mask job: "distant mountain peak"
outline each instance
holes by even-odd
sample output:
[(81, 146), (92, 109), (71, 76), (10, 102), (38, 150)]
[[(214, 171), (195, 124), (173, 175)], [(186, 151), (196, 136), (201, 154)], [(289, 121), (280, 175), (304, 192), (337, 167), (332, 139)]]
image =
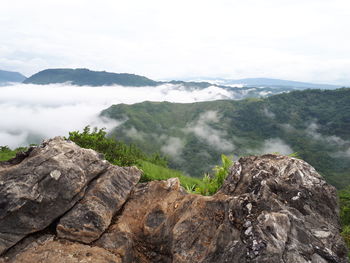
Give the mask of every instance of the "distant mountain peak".
[(72, 83), (74, 85), (82, 86), (86, 85), (93, 86), (115, 85), (128, 86), (155, 86), (159, 83), (143, 76), (133, 74), (125, 73), (112, 73), (104, 71), (94, 71), (84, 68), (71, 69), (69, 68), (57, 68), (55, 69), (47, 69), (39, 72), (33, 75), (24, 81), (24, 83), (41, 84), (63, 83), (68, 82)]
[(218, 85), (235, 86), (239, 86), (241, 85), (245, 86), (268, 87), (280, 87), (278, 88), (287, 87), (297, 89), (334, 89), (342, 87), (341, 85), (323, 84), (312, 83), (296, 81), (264, 77), (236, 79), (224, 78), (214, 78), (210, 77), (210, 78), (203, 77), (201, 78), (189, 78), (185, 80), (205, 81), (217, 84)]
[(21, 82), (27, 78), (19, 72), (14, 72), (10, 71), (0, 70), (0, 83), (17, 82)]
[(103, 71), (95, 71), (84, 68), (57, 68), (55, 69), (46, 69), (35, 74), (24, 81), (26, 83), (44, 85), (58, 83), (68, 83), (79, 86), (110, 86), (115, 85), (132, 87), (153, 86), (153, 87), (165, 84), (177, 85), (179, 87), (191, 90), (194, 89), (205, 89), (213, 86), (224, 89), (232, 93), (230, 98), (241, 99), (247, 97), (265, 97), (280, 93), (287, 92), (294, 90), (313, 89), (333, 89), (340, 88), (340, 86), (324, 84), (317, 84), (277, 79), (269, 78), (251, 78), (232, 80), (234, 79), (214, 78), (208, 78), (180, 80), (156, 81), (143, 76), (127, 73), (114, 73)]

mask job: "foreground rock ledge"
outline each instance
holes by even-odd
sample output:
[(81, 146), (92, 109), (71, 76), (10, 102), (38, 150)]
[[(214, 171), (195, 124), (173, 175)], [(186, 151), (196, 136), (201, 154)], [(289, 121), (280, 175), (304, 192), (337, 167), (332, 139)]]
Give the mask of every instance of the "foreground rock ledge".
[(26, 154), (21, 155), (11, 161), (0, 164), (0, 254), (17, 243), (22, 239), (30, 234), (47, 228), (61, 218), (58, 235), (79, 241), (92, 241), (98, 238), (109, 225), (114, 214), (124, 203), (133, 187), (139, 179), (142, 172), (135, 168), (123, 168), (114, 166), (103, 160), (102, 156), (94, 151), (81, 148), (74, 143), (57, 137), (29, 150)]
[[(335, 189), (326, 183), (312, 167), (303, 161), (289, 157), (273, 155), (256, 156), (242, 158), (234, 164), (223, 186), (215, 196), (207, 197), (186, 193), (175, 178), (164, 181), (155, 181), (134, 186), (140, 175), (136, 168), (119, 168), (108, 164), (92, 151), (81, 149), (74, 144), (56, 138), (32, 152), (19, 163), (14, 162), (0, 166), (0, 210), (0, 238), (3, 249), (2, 262), (173, 262), (293, 262), (308, 263), (347, 262), (345, 245), (339, 233), (340, 229), (336, 193)], [(55, 180), (60, 177), (68, 193), (58, 184), (46, 190), (40, 184), (44, 181)], [(44, 155), (50, 156), (48, 163), (32, 161), (37, 159), (44, 160)], [(66, 149), (71, 149), (69, 158), (65, 160)], [(29, 213), (28, 201), (36, 212)], [(71, 171), (78, 172), (80, 176), (70, 176)], [(38, 159), (38, 152), (44, 153)], [(58, 197), (67, 194), (68, 198)], [(40, 179), (32, 178), (38, 174)], [(75, 195), (70, 194), (73, 188)], [(12, 223), (6, 218), (10, 216)]]

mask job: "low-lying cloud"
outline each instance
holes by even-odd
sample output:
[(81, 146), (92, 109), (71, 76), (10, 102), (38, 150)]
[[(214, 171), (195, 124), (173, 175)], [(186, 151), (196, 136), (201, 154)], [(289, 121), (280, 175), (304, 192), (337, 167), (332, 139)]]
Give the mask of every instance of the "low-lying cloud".
[(260, 147), (244, 149), (245, 152), (249, 154), (257, 155), (266, 154), (273, 154), (275, 153), (283, 155), (288, 155), (294, 152), (290, 145), (288, 145), (285, 141), (280, 138), (276, 137), (277, 138), (273, 138), (265, 139)]
[(164, 138), (164, 144), (161, 148), (161, 152), (165, 154), (170, 157), (177, 162), (182, 162), (183, 160), (181, 157), (183, 149), (185, 146), (185, 144), (183, 140), (177, 137), (173, 137), (169, 136), (171, 137)]
[(279, 138), (272, 138), (264, 141), (262, 148), (258, 151), (262, 154), (271, 153), (278, 153), (284, 155), (288, 155), (292, 153), (294, 153), (293, 152), (292, 148), (281, 139)]
[(219, 122), (220, 118), (219, 114), (215, 111), (209, 111), (202, 113), (199, 117), (197, 121), (188, 124), (184, 130), (186, 132), (190, 132), (194, 134), (199, 138), (218, 150), (224, 152), (229, 152), (234, 151), (235, 147), (232, 142), (226, 139), (227, 135), (223, 130), (218, 130), (212, 127), (211, 124)]
[(40, 142), (40, 140), (56, 136), (67, 136), (69, 131), (76, 130), (80, 130), (87, 125), (110, 128), (117, 126), (120, 122), (99, 117), (99, 113), (104, 109), (112, 105), (121, 103), (130, 104), (146, 101), (163, 101), (187, 103), (199, 101), (206, 101), (227, 98), (233, 95), (228, 91), (214, 86), (200, 90), (196, 89), (188, 90), (178, 85), (172, 85), (168, 84), (155, 87), (133, 87), (111, 86), (94, 87), (86, 86), (74, 86), (66, 84), (36, 85), (32, 84), (18, 84), (14, 85), (0, 87), (0, 145), (7, 145), (12, 148)]
[(307, 126), (306, 131), (306, 133), (311, 137), (314, 139), (327, 143), (334, 144), (338, 146), (343, 146), (348, 143), (348, 142), (337, 136), (333, 135), (324, 135), (318, 132), (318, 131), (320, 128), (320, 127), (316, 122), (312, 122)]
[(267, 108), (264, 108), (263, 110), (263, 114), (267, 117), (271, 119), (273, 119), (277, 116), (274, 115), (276, 114), (274, 113)]
[(134, 127), (132, 126), (131, 128), (127, 129), (124, 130), (125, 134), (129, 137), (135, 140), (137, 140), (141, 141), (145, 139), (145, 134), (143, 132), (139, 131)]
[[(321, 125), (317, 123), (317, 119), (312, 121), (307, 123), (305, 123), (305, 133), (308, 137), (311, 140), (315, 140), (320, 142), (326, 145), (330, 145), (335, 148), (333, 149), (339, 149), (334, 152), (328, 152), (329, 155), (334, 158), (350, 158), (350, 142), (349, 140), (345, 140), (338, 136), (334, 135), (326, 135), (319, 132), (322, 128), (322, 126)], [(291, 125), (289, 124), (282, 124), (280, 125), (284, 131), (292, 133), (297, 131), (298, 130)]]

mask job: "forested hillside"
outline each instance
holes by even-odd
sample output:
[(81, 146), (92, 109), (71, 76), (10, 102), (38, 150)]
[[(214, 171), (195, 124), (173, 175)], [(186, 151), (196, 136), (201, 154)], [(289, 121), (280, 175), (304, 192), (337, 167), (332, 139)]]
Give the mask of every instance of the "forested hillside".
[(111, 85), (134, 86), (155, 86), (160, 84), (152, 80), (145, 77), (132, 74), (122, 73), (113, 73), (102, 71), (91, 71), (87, 69), (48, 69), (37, 73), (25, 80), (24, 83), (41, 84), (63, 83), (68, 82), (72, 83), (74, 85), (83, 85), (96, 86)]
[(297, 153), (300, 157), (310, 163), (334, 185), (341, 188), (350, 183), (350, 89), (342, 89), (333, 90), (315, 90), (297, 91), (273, 96), (263, 99), (247, 99), (239, 101), (228, 100), (185, 104), (162, 102), (147, 102), (131, 105), (115, 105), (100, 113), (113, 119), (124, 120), (123, 124), (114, 129), (112, 136), (128, 143), (135, 143), (147, 152), (160, 151), (169, 157), (171, 167), (181, 170), (193, 176), (200, 176), (218, 162), (222, 153), (229, 155), (241, 156), (249, 154), (259, 154), (267, 152), (278, 152), (284, 154)]

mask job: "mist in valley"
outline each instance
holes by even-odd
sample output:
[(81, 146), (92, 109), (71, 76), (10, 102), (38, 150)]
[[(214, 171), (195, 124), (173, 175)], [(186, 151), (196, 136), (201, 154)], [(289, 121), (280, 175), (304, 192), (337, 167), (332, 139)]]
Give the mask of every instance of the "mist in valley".
[(120, 124), (120, 121), (112, 120), (99, 116), (100, 112), (111, 105), (120, 103), (131, 104), (146, 101), (162, 101), (188, 103), (192, 102), (216, 100), (233, 96), (229, 91), (214, 86), (199, 90), (197, 89), (192, 90), (186, 89), (181, 86), (168, 84), (155, 87), (134, 87), (112, 86), (91, 87), (89, 86), (74, 86), (67, 84), (35, 85), (33, 84), (15, 84), (13, 85), (0, 87), (0, 145), (6, 145), (12, 148), (21, 146), (25, 146), (31, 143), (39, 143), (41, 140), (56, 136), (67, 136), (69, 131), (80, 130), (89, 125), (94, 127), (110, 129)]

